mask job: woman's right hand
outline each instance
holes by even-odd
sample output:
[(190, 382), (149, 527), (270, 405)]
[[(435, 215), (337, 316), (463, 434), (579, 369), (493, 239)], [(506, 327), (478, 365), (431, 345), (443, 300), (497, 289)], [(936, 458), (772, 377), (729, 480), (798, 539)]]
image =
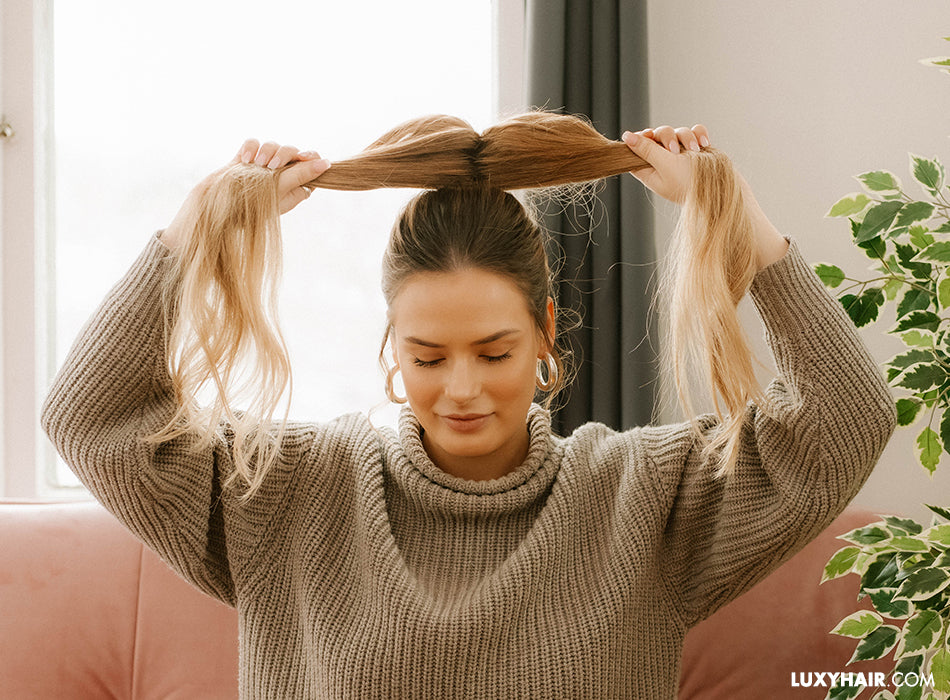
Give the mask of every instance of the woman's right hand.
[[(299, 151), (296, 147), (267, 142), (261, 144), (255, 139), (247, 139), (227, 167), (241, 163), (276, 170), (288, 165), (278, 176), (277, 191), (280, 215), (286, 213), (310, 196), (312, 190), (304, 185), (318, 177), (330, 167), (330, 162), (314, 151)], [(186, 239), (185, 222), (190, 218), (189, 214), (208, 186), (219, 173), (216, 172), (201, 181), (189, 194), (185, 202), (169, 226), (161, 233), (160, 238), (165, 245), (174, 250)]]

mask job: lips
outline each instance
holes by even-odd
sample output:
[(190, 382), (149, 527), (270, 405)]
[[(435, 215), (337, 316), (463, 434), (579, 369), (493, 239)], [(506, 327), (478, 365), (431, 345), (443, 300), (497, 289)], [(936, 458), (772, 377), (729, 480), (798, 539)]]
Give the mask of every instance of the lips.
[(455, 414), (440, 416), (448, 427), (457, 432), (464, 433), (468, 433), (476, 431), (482, 427), (488, 420), (492, 414), (483, 414), (470, 413), (466, 414)]

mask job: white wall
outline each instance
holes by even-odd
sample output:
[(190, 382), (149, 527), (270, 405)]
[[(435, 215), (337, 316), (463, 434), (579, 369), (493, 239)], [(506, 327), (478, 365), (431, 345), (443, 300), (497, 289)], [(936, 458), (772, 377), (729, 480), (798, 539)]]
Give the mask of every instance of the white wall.
[[(856, 277), (864, 275), (869, 260), (852, 246), (846, 220), (823, 218), (837, 198), (861, 188), (852, 176), (868, 170), (888, 169), (898, 174), (906, 186), (914, 187), (908, 168), (908, 151), (950, 163), (950, 76), (918, 63), (919, 58), (950, 54), (950, 44), (940, 37), (950, 35), (950, 4), (943, 0), (898, 3), (882, 0), (778, 3), (749, 0), (655, 0), (649, 3), (651, 118), (653, 125), (705, 123), (711, 130), (713, 144), (730, 154), (751, 184), (763, 206), (779, 229), (796, 239), (808, 262), (834, 262)], [(921, 501), (948, 505), (950, 494), (950, 455), (945, 454), (933, 480), (915, 463), (912, 441), (921, 428), (899, 428), (856, 504), (926, 518)], [(885, 335), (893, 316), (861, 331), (876, 360), (886, 361), (901, 348), (900, 342)], [(660, 241), (669, 233), (671, 212), (665, 207), (657, 207), (657, 230)], [(749, 333), (759, 340), (761, 326), (746, 303)], [(759, 343), (759, 357), (768, 357), (764, 343)]]

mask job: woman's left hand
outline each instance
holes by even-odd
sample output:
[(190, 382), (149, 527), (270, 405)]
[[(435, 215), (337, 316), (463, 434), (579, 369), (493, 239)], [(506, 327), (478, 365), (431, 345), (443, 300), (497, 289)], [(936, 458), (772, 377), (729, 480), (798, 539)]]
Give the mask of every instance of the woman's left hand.
[[(691, 128), (663, 126), (634, 133), (626, 131), (621, 138), (632, 151), (645, 160), (649, 165), (631, 173), (646, 186), (659, 195), (673, 202), (682, 204), (688, 191), (692, 173), (690, 159), (682, 156), (685, 151), (697, 151), (710, 145), (707, 128), (700, 124)], [(756, 268), (761, 269), (782, 258), (788, 250), (788, 241), (777, 230), (762, 210), (744, 178), (739, 174), (745, 208), (751, 224), (756, 248)]]
[(683, 127), (675, 128), (666, 125), (636, 132), (624, 132), (622, 139), (633, 152), (645, 160), (650, 165), (631, 173), (653, 192), (675, 203), (682, 203), (687, 192), (692, 172), (689, 159), (681, 157), (684, 151), (697, 151), (710, 145), (708, 130), (701, 123), (690, 128)]

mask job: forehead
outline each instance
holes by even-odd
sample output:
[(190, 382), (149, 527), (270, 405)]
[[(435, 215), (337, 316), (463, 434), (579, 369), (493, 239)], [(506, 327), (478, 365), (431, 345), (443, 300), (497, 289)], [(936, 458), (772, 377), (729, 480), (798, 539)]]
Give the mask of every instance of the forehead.
[(449, 272), (418, 272), (408, 278), (395, 297), (390, 308), (391, 321), (398, 337), (412, 336), (440, 343), (459, 342), (485, 337), (504, 328), (531, 329), (534, 323), (527, 301), (518, 286), (505, 275), (478, 268), (465, 268)]

